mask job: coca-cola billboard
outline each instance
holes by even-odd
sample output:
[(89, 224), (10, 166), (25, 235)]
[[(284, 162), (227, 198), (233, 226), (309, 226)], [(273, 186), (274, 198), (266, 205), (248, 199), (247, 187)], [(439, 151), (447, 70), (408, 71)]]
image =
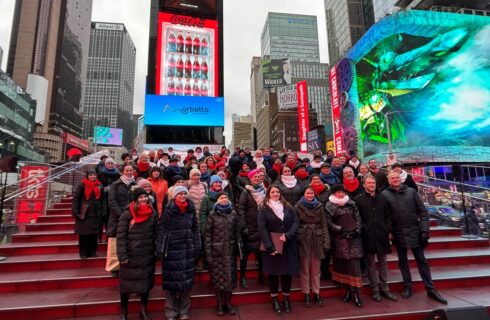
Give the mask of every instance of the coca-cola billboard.
[(194, 12), (201, 13), (213, 16), (217, 16), (217, 0), (163, 0), (161, 5), (165, 8), (168, 8), (185, 12)]
[(300, 151), (304, 153), (307, 152), (307, 134), (309, 130), (309, 117), (308, 102), (307, 83), (306, 81), (302, 81), (296, 84), (297, 88), (298, 106), (299, 139), (300, 145)]
[(289, 110), (297, 108), (298, 103), (297, 92), (296, 84), (292, 85), (290, 85), (278, 88), (277, 90), (277, 94), (278, 104), (279, 110)]
[(216, 20), (159, 12), (156, 77), (156, 95), (189, 96), (218, 96), (217, 76), (218, 72), (218, 24)]
[(20, 190), (25, 190), (32, 188), (16, 199), (16, 203), (17, 223), (31, 223), (35, 221), (39, 215), (43, 215), (46, 207), (46, 202), (48, 191), (48, 183), (44, 183), (49, 177), (49, 166), (32, 166), (28, 165), (21, 168), (20, 179), (21, 180), (19, 184)]

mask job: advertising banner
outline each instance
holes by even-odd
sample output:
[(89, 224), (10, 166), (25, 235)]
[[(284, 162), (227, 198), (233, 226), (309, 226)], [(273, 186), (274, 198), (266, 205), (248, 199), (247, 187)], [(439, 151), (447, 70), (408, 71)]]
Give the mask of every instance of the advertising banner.
[(88, 141), (77, 137), (71, 134), (67, 133), (63, 133), (62, 136), (63, 142), (65, 143), (84, 150), (87, 151), (89, 151), (89, 146)]
[(261, 58), (261, 67), (263, 78), (263, 84), (264, 88), (270, 88), (282, 86), (291, 84), (290, 58), (272, 59), (267, 55)]
[(191, 11), (194, 12), (206, 14), (215, 16), (217, 12), (217, 0), (164, 0), (160, 1), (161, 5), (166, 8), (170, 8), (175, 10), (179, 10), (187, 12)]
[(281, 110), (289, 110), (297, 108), (298, 103), (297, 100), (297, 90), (296, 85), (289, 85), (287, 86), (281, 87), (277, 89), (278, 109)]
[[(48, 191), (48, 183), (44, 183), (36, 188), (30, 190), (20, 196), (16, 200), (17, 223), (31, 223), (35, 221), (39, 215), (44, 214)], [(19, 186), (21, 190), (25, 190), (30, 187), (35, 186), (48, 179), (49, 177), (49, 166), (32, 166), (28, 165), (21, 168), (20, 175), (20, 182)]]
[(218, 96), (217, 80), (218, 70), (218, 24), (216, 20), (166, 13), (159, 13), (158, 33), (156, 91), (157, 95), (204, 96)]
[(325, 142), (324, 136), (322, 128), (318, 128), (308, 132), (307, 137), (308, 140), (307, 145), (308, 152), (313, 152), (319, 150), (324, 150)]
[(122, 145), (123, 133), (123, 129), (116, 128), (104, 127), (103, 127), (98, 126), (94, 127), (94, 143), (96, 144), (109, 145), (115, 145), (120, 146)]
[(299, 134), (300, 150), (302, 152), (307, 152), (307, 133), (309, 130), (309, 114), (308, 110), (309, 104), (308, 102), (307, 83), (306, 81), (302, 81), (297, 83), (298, 109)]
[(338, 83), (336, 65), (330, 71), (330, 89), (331, 97), (332, 115), (332, 119), (334, 139), (334, 143), (335, 149), (334, 151), (336, 155), (340, 154), (345, 150), (342, 141), (342, 128), (340, 124), (341, 119), (340, 118), (340, 99)]
[(224, 98), (218, 97), (191, 97), (169, 96), (147, 95), (145, 101), (145, 106), (144, 125), (151, 125), (187, 126), (210, 126), (220, 127), (224, 126)]

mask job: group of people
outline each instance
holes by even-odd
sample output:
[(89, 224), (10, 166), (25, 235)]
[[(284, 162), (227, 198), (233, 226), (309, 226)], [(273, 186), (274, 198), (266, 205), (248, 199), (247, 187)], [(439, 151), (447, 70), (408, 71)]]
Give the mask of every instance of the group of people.
[[(297, 153), (284, 150), (282, 155), (271, 149), (257, 150), (253, 156), (249, 150), (236, 149), (232, 154), (224, 146), (220, 153), (210, 154), (208, 148), (199, 147), (180, 157), (172, 149), (122, 155), (120, 166), (105, 155), (96, 167), (87, 171), (85, 177), (75, 190), (73, 204), (75, 231), (79, 236), (80, 258), (94, 257), (105, 230), (107, 245), (106, 269), (120, 280), (121, 319), (127, 319), (129, 293), (140, 293), (141, 305), (140, 319), (150, 319), (147, 307), (149, 292), (154, 286), (156, 260), (162, 260), (162, 287), (166, 292), (165, 315), (166, 319), (188, 319), (195, 272), (208, 268), (216, 297), (218, 316), (237, 313), (230, 300), (238, 282), (245, 290), (250, 284), (247, 275), (249, 257), (254, 255), (258, 270), (258, 282), (269, 287), (273, 310), (278, 313), (292, 311), (290, 295), (293, 276), (299, 276), (305, 306), (324, 305), (320, 292), (320, 280), (330, 278), (345, 289), (343, 302), (353, 301), (358, 308), (363, 306), (360, 294), (363, 273), (367, 276), (373, 300), (380, 301), (384, 298), (395, 301), (397, 297), (389, 290), (387, 258), (394, 243), (404, 286), (401, 296), (408, 299), (412, 294), (412, 281), (406, 252), (411, 249), (429, 297), (441, 303), (447, 303), (434, 286), (424, 252), (430, 236), (428, 213), (417, 192), (417, 185), (399, 163), (381, 171), (374, 159), (364, 164), (354, 155), (314, 154), (313, 160), (299, 158)], [(239, 280), (236, 274), (239, 260)]]

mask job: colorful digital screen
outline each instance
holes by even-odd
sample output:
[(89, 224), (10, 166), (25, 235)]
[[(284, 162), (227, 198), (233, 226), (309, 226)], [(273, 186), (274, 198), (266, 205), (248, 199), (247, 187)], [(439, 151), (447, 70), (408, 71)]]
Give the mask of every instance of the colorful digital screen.
[(163, 7), (168, 8), (184, 11), (190, 11), (207, 14), (213, 15), (215, 16), (217, 12), (217, 0), (163, 0)]
[(261, 70), (263, 78), (263, 84), (264, 88), (270, 88), (282, 86), (291, 84), (291, 67), (289, 58), (276, 59), (272, 59), (267, 55), (262, 57), (261, 62)]
[(362, 156), (386, 158), (391, 144), (391, 152), (397, 154), (397, 160), (404, 162), (490, 162), (490, 81), (490, 17), (412, 10), (391, 15), (374, 25), (330, 73), (334, 130), (336, 150), (353, 151)]
[(224, 127), (224, 98), (220, 97), (204, 97), (182, 96), (154, 95), (146, 95), (145, 104), (144, 125), (151, 125), (186, 126), (197, 126)]
[(217, 78), (218, 70), (218, 25), (216, 20), (166, 13), (159, 13), (157, 58), (156, 95), (192, 96), (218, 96)]
[(104, 127), (103, 127), (98, 126), (94, 127), (94, 143), (96, 144), (111, 145), (115, 145), (119, 146), (122, 145), (123, 133), (123, 129), (116, 128)]

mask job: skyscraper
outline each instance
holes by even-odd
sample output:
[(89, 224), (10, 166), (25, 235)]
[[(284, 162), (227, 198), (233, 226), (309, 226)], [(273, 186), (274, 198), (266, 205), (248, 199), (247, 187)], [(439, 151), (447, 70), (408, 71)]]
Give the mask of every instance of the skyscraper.
[(399, 7), (395, 6), (395, 3), (399, 1), (397, 0), (373, 0), (373, 5), (375, 20), (376, 22), (380, 20), (386, 16), (394, 13), (400, 9)]
[(80, 137), (82, 133), (82, 123), (83, 99), (90, 35), (90, 26), (92, 6), (92, 0), (79, 1), (75, 0), (17, 0), (15, 7), (8, 61), (7, 72), (22, 88), (26, 89), (29, 73), (47, 78), (48, 87), (45, 116), (43, 122), (42, 137), (34, 135), (34, 143), (51, 154), (51, 161), (62, 161), (62, 142), (59, 138), (61, 133), (68, 133)]
[(104, 126), (123, 129), (123, 145), (128, 149), (132, 148), (133, 132), (132, 128), (134, 123), (132, 119), (133, 109), (136, 49), (124, 24), (92, 22), (86, 86), (84, 98), (83, 131), (83, 138), (93, 137), (94, 126)]
[(398, 0), (394, 3), (401, 8), (407, 10), (407, 9), (428, 10), (441, 11), (459, 13), (466, 14), (483, 15), (490, 16), (490, 2), (487, 0), (475, 0), (471, 1), (459, 0)]
[(330, 65), (335, 65), (345, 54), (362, 36), (374, 22), (373, 0), (324, 0), (326, 13), (327, 33), (328, 38), (329, 60)]

